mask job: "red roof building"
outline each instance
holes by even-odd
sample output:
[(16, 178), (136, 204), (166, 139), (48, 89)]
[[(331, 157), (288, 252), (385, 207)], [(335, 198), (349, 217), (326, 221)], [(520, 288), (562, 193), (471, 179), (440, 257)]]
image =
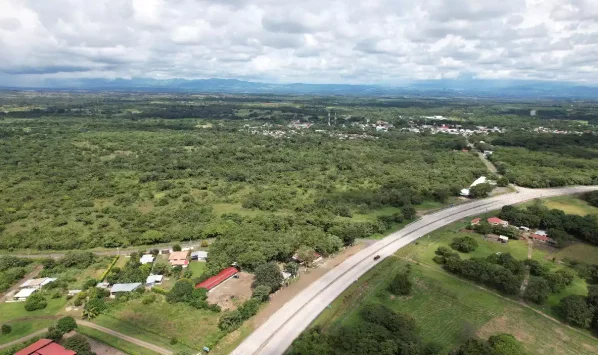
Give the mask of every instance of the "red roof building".
[(490, 217), (492, 218), (488, 218), (487, 221), (489, 224), (496, 225), (508, 225), (508, 222), (496, 217)]
[(48, 339), (40, 339), (40, 340), (15, 353), (15, 355), (76, 355), (76, 351), (68, 350), (66, 349), (52, 340)]
[(536, 234), (535, 233), (531, 235), (531, 237), (532, 239), (537, 240), (543, 242), (553, 242), (552, 238), (547, 237), (549, 236), (544, 235)]
[(481, 219), (482, 218), (478, 218), (474, 219), (470, 222), (472, 225), (476, 225), (480, 223)]
[(195, 288), (204, 288), (208, 290), (212, 289), (233, 276), (239, 272), (235, 267), (228, 267), (216, 275), (196, 285)]

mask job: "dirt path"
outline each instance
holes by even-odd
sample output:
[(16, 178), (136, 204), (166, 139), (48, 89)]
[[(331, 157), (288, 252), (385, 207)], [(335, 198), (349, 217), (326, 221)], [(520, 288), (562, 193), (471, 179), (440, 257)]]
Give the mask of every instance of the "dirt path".
[(6, 300), (7, 296), (8, 295), (19, 289), (19, 286), (24, 282), (36, 277), (41, 271), (43, 267), (39, 264), (33, 271), (28, 274), (22, 279), (10, 288), (3, 293), (0, 297), (0, 303), (4, 302)]
[(511, 299), (491, 290), (477, 284), (461, 278), (448, 272), (441, 268), (437, 267), (421, 262), (413, 260), (414, 259), (400, 258), (402, 259), (415, 264), (433, 269), (442, 271), (446, 275), (454, 279), (459, 280), (463, 282), (467, 282), (473, 286), (488, 293), (492, 294), (502, 299), (512, 303), (517, 304), (538, 314), (543, 317), (561, 325), (587, 338), (595, 339), (594, 337), (583, 331), (573, 327), (547, 314), (528, 305), (524, 302)]
[(483, 153), (479, 153), (479, 152), (477, 153), (479, 157), (485, 165), (489, 171), (493, 173), (497, 173), (497, 168), (485, 157)]
[(138, 339), (112, 330), (84, 320), (78, 320), (77, 323), (81, 325), (86, 326), (116, 337), (147, 349), (164, 355), (172, 355), (173, 352), (164, 348), (158, 346)]
[[(529, 282), (530, 275), (529, 266), (526, 270), (525, 276), (520, 289), (520, 295), (522, 298), (524, 294), (526, 289)], [(528, 244), (528, 252), (527, 259), (530, 260), (532, 256), (533, 248), (533, 243), (530, 238), (525, 238)]]
[(45, 334), (47, 330), (48, 329), (43, 329), (23, 337), (4, 344), (0, 344), (0, 350), (11, 347), (11, 346), (20, 344), (35, 337), (41, 336)]

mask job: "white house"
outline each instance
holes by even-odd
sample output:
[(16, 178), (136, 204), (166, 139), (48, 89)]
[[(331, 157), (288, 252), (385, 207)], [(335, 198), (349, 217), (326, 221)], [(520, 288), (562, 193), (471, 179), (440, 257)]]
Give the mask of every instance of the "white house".
[(25, 289), (21, 289), (18, 293), (13, 296), (13, 300), (16, 301), (26, 301), (29, 296), (38, 291), (38, 289), (32, 288), (23, 288)]
[(505, 236), (500, 235), (498, 238), (501, 243), (508, 243), (509, 238)]
[(191, 253), (191, 260), (206, 261), (208, 256), (208, 252), (206, 251), (196, 251)]
[(143, 264), (153, 263), (154, 259), (154, 256), (150, 254), (144, 254), (140, 259), (140, 263)]
[(56, 281), (56, 278), (39, 278), (35, 279), (32, 279), (28, 280), (22, 284), (21, 283), (20, 288), (25, 288), (40, 289), (44, 286), (52, 282)]
[(161, 284), (163, 279), (163, 275), (149, 275), (146, 280), (146, 286), (151, 287), (157, 284)]
[(112, 297), (119, 293), (126, 293), (134, 291), (136, 289), (142, 285), (141, 283), (124, 283), (122, 284), (114, 284), (110, 290), (110, 293)]

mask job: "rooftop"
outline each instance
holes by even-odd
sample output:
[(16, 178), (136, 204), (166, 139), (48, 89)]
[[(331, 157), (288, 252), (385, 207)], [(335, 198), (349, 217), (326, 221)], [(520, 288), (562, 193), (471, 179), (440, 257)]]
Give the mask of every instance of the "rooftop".
[(18, 293), (13, 296), (15, 298), (26, 298), (30, 296), (32, 294), (38, 290), (34, 288), (24, 288), (26, 289), (21, 289)]
[(208, 256), (208, 252), (206, 251), (196, 251), (191, 253), (192, 256), (202, 257), (206, 257)]
[(150, 254), (145, 254), (140, 258), (140, 262), (141, 264), (152, 263), (154, 260), (154, 256)]
[(142, 285), (141, 283), (125, 283), (121, 284), (114, 284), (111, 289), (110, 291), (111, 293), (120, 292), (130, 292), (134, 290)]
[(149, 275), (146, 280), (146, 283), (149, 284), (155, 283), (157, 282), (161, 282), (163, 278), (163, 275)]
[(22, 287), (40, 287), (52, 282), (56, 281), (56, 278), (38, 278), (36, 279), (31, 279), (25, 282), (20, 286)]
[(76, 355), (75, 351), (65, 349), (65, 348), (60, 345), (49, 339), (41, 339), (36, 342), (15, 353), (15, 355)]
[(229, 278), (238, 273), (238, 270), (234, 267), (228, 267), (220, 272), (220, 273), (196, 285), (195, 288), (204, 288), (210, 290)]
[(173, 252), (169, 254), (169, 260), (179, 260), (186, 259), (188, 254), (188, 251), (173, 251)]

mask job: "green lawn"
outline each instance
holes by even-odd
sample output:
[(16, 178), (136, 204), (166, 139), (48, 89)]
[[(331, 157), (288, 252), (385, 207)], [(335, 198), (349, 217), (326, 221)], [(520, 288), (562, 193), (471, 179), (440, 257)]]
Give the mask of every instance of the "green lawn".
[(564, 248), (555, 254), (556, 258), (560, 260), (565, 259), (578, 261), (590, 264), (598, 264), (598, 246), (591, 245), (582, 243), (578, 243)]
[(454, 277), (440, 269), (423, 265), (412, 264), (412, 271), (415, 283), (411, 296), (394, 298), (385, 290), (392, 276), (405, 266), (405, 262), (397, 258), (390, 258), (366, 274), (333, 302), (330, 309), (326, 309), (314, 323), (329, 328), (349, 322), (358, 321), (358, 311), (361, 305), (372, 302), (384, 304), (399, 312), (407, 313), (414, 316), (425, 340), (437, 342), (447, 351), (455, 347), (467, 338), (476, 335), (486, 338), (491, 335), (505, 332), (515, 335), (524, 345), (527, 351), (533, 354), (569, 354), (573, 355), (594, 354), (598, 352), (598, 340), (585, 332), (572, 330), (512, 301), (486, 291), (467, 281)]
[(55, 322), (56, 317), (62, 310), (66, 302), (64, 298), (59, 299), (48, 299), (48, 305), (45, 309), (29, 312), (25, 310), (23, 302), (5, 303), (0, 303), (0, 324), (9, 324), (12, 328), (12, 333), (5, 335), (0, 335), (0, 345), (30, 334), (42, 329), (46, 328)]
[[(110, 310), (109, 316), (100, 316), (97, 323), (132, 336), (131, 331), (146, 334), (151, 334), (148, 339), (141, 339), (158, 344), (152, 339), (157, 336), (162, 338), (167, 343), (172, 338), (176, 338), (181, 345), (197, 349), (216, 343), (223, 335), (218, 326), (218, 321), (221, 314), (206, 310), (197, 309), (182, 303), (176, 304), (167, 303), (162, 295), (158, 295), (157, 300), (149, 305), (143, 305), (139, 299), (130, 301), (116, 306)], [(116, 325), (119, 329), (114, 328)], [(106, 324), (108, 320), (110, 324)]]
[(191, 261), (189, 264), (188, 268), (192, 271), (193, 275), (192, 277), (198, 277), (202, 275), (205, 271), (206, 267), (206, 263), (205, 262), (195, 261)]
[(135, 355), (155, 355), (159, 353), (157, 353), (129, 342), (116, 337), (109, 334), (104, 333), (95, 329), (84, 326), (79, 325), (77, 331), (82, 334), (113, 347), (124, 352), (128, 354)]

